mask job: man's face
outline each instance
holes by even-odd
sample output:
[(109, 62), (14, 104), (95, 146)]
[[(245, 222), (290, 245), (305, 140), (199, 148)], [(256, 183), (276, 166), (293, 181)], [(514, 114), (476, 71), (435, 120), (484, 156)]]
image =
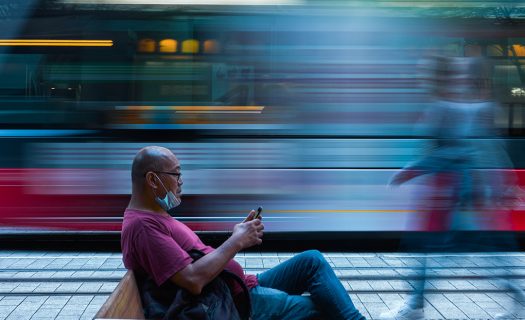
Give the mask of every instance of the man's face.
[(180, 163), (176, 157), (173, 154), (170, 158), (169, 164), (164, 172), (168, 172), (159, 174), (163, 176), (163, 180), (167, 188), (173, 192), (180, 201), (181, 193), (182, 189), (181, 189), (183, 182), (181, 174), (181, 170)]

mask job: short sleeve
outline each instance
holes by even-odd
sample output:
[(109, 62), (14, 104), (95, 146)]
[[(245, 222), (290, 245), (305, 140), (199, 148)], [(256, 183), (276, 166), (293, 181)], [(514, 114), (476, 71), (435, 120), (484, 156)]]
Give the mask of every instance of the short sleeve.
[(192, 263), (192, 259), (186, 251), (184, 251), (170, 235), (160, 227), (152, 224), (144, 224), (142, 230), (136, 235), (135, 242), (137, 258), (144, 269), (152, 277), (155, 282), (159, 286), (175, 274), (187, 266)]

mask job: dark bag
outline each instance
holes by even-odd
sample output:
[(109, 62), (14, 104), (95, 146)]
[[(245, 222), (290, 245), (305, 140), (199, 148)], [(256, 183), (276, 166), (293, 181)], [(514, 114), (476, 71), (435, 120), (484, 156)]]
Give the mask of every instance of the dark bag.
[[(170, 281), (166, 281), (162, 286), (157, 286), (151, 277), (144, 279), (137, 278), (138, 283), (144, 308), (145, 317), (148, 319), (172, 319), (185, 320), (189, 319), (206, 320), (222, 319), (243, 320), (250, 319), (251, 309), (249, 292), (243, 280), (233, 273), (224, 269), (216, 278), (203, 288), (201, 294), (197, 296), (193, 295), (186, 290), (177, 286)], [(239, 283), (243, 289), (243, 300), (240, 305), (236, 305), (228, 284), (229, 279)], [(198, 250), (194, 249), (189, 252), (194, 262), (206, 254)]]

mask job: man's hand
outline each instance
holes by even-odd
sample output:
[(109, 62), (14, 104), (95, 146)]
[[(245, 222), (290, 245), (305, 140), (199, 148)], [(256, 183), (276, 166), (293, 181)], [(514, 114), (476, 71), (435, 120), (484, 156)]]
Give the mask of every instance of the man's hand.
[(392, 177), (388, 183), (389, 186), (398, 186), (410, 180), (423, 174), (424, 174), (424, 171), (420, 170), (412, 169), (403, 169), (401, 170), (396, 172), (393, 177)]
[(404, 176), (405, 172), (401, 170), (399, 171), (398, 171), (392, 176), (388, 182), (388, 186), (392, 187), (396, 187), (404, 183), (406, 178)]
[(264, 226), (260, 219), (254, 219), (256, 213), (253, 209), (242, 223), (235, 225), (232, 236), (221, 245), (217, 249), (194, 262), (188, 265), (183, 269), (171, 277), (171, 281), (179, 286), (187, 289), (194, 295), (199, 295), (206, 284), (213, 280), (225, 267), (230, 260), (234, 258), (238, 251), (262, 243), (262, 239)]
[(254, 219), (256, 213), (255, 210), (252, 210), (243, 222), (235, 225), (231, 238), (235, 239), (241, 246), (241, 250), (252, 246), (261, 244), (263, 234), (264, 226), (260, 219)]

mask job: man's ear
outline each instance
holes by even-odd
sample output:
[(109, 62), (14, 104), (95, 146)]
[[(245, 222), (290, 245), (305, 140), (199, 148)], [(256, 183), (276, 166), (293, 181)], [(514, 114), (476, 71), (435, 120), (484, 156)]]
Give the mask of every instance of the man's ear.
[(157, 189), (158, 188), (156, 179), (157, 180), (158, 179), (154, 173), (150, 171), (151, 172), (147, 172), (145, 178), (146, 180), (146, 184), (151, 187), (155, 189)]

